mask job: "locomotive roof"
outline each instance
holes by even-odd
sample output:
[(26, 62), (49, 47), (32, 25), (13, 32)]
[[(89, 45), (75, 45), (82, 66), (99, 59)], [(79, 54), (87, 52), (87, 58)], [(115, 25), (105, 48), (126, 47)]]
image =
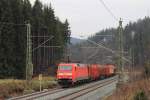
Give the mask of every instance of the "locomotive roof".
[(75, 65), (80, 66), (85, 65), (87, 64), (75, 63), (61, 63), (58, 65)]

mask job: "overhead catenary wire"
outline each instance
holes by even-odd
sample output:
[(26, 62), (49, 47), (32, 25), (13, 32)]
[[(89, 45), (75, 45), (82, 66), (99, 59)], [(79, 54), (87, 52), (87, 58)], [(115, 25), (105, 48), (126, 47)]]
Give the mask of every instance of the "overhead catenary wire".
[(0, 24), (10, 25), (21, 26), (25, 26), (27, 24), (19, 24), (8, 22), (0, 22)]
[(118, 19), (107, 6), (103, 0), (99, 0), (101, 3), (110, 14), (117, 22), (118, 20)]
[[(93, 54), (88, 57), (87, 58), (87, 59), (91, 59), (92, 58), (96, 55), (98, 54), (99, 50), (99, 48), (97, 48), (96, 52), (93, 53)], [(94, 47), (94, 49), (95, 49), (95, 48)]]
[[(95, 42), (91, 40), (87, 39), (87, 41), (88, 41), (102, 48), (103, 48), (108, 51), (118, 56), (121, 56), (113, 50), (102, 45)], [(121, 57), (122, 59), (126, 61), (131, 63), (131, 61), (124, 57)]]
[(51, 37), (42, 43), (37, 47), (32, 50), (33, 52), (39, 48), (50, 40), (54, 38), (54, 36), (51, 36)]

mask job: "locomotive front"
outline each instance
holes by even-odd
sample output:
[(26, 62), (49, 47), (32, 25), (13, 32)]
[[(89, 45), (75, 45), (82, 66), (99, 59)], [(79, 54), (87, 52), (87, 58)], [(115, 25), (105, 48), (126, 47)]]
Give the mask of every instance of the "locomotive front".
[(57, 79), (59, 84), (63, 86), (67, 86), (73, 83), (73, 66), (74, 68), (73, 64), (59, 64), (58, 66), (57, 75)]

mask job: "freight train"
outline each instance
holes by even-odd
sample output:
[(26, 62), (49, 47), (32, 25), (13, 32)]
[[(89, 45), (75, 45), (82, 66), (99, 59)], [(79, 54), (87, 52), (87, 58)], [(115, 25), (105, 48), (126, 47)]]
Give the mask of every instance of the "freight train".
[(88, 64), (72, 63), (60, 63), (58, 66), (57, 74), (57, 78), (58, 82), (61, 86), (72, 86), (76, 84), (85, 82), (97, 80), (103, 77), (104, 78), (109, 77), (115, 74), (116, 67), (114, 65), (110, 64), (101, 65), (97, 64)]

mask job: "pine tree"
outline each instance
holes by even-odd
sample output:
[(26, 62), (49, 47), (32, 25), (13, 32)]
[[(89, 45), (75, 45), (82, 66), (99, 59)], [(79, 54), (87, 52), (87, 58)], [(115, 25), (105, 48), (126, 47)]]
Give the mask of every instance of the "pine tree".
[(0, 47), (1, 45), (0, 52), (0, 78), (13, 76), (15, 74), (15, 70), (14, 65), (15, 61), (13, 57), (14, 57), (14, 51), (13, 53), (14, 47), (14, 35), (13, 35), (15, 31), (14, 32), (13, 26), (12, 24), (8, 24), (8, 23), (12, 23), (12, 17), (13, 19), (12, 12), (12, 11), (10, 7), (9, 0), (1, 0), (0, 2), (1, 2), (0, 4), (2, 4), (0, 10), (1, 8), (1, 13), (0, 20), (1, 24), (0, 25)]
[(44, 38), (32, 37), (33, 56), (34, 72), (38, 74), (46, 67), (42, 67), (44, 66), (48, 66), (47, 67), (61, 59), (61, 56), (63, 52), (60, 48), (47, 48), (39, 47), (39, 48), (35, 50), (39, 45), (52, 36), (54, 36), (55, 37), (43, 45), (50, 46), (61, 46), (66, 45), (68, 37), (66, 35), (68, 31), (68, 22), (64, 23), (56, 19), (54, 12), (54, 11), (51, 6), (44, 5), (38, 0), (36, 0), (34, 6), (33, 4), (33, 8), (28, 0), (0, 0), (0, 50), (0, 78), (9, 77), (21, 78), (25, 77), (26, 62), (27, 34), (27, 28), (25, 24), (26, 22), (30, 22), (31, 24), (32, 36), (50, 36), (46, 38)]

